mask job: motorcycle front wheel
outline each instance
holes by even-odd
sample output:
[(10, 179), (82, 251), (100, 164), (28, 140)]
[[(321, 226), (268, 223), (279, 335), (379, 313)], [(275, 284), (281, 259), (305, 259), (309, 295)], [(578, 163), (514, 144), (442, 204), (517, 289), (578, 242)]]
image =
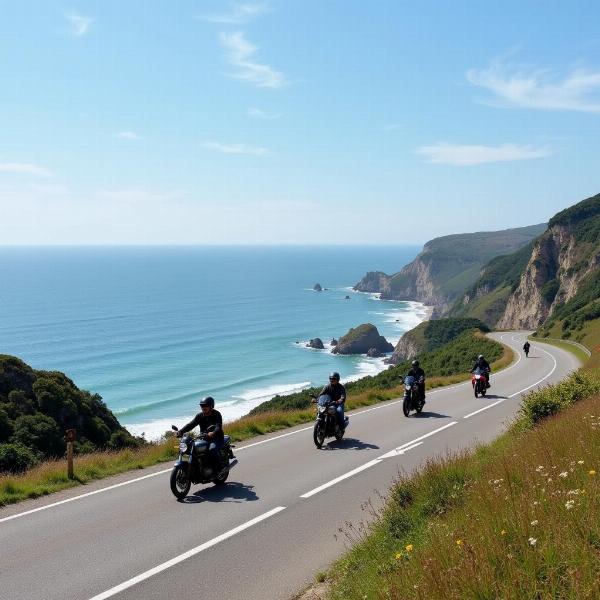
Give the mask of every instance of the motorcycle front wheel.
[(479, 384), (477, 383), (475, 383), (473, 387), (475, 399), (476, 398), (478, 397), (478, 390)]
[(320, 449), (323, 445), (325, 440), (325, 427), (324, 423), (320, 422), (315, 423), (313, 434), (313, 439), (316, 447)]
[(405, 417), (408, 417), (410, 413), (410, 401), (408, 397), (405, 397), (403, 401), (403, 412)]
[(223, 476), (213, 479), (213, 483), (218, 486), (223, 485), (225, 484), (228, 478), (229, 473), (229, 469)]
[(191, 485), (191, 481), (188, 472), (188, 468), (184, 465), (175, 465), (171, 473), (170, 482), (171, 490), (175, 497), (180, 500), (186, 497), (189, 492)]

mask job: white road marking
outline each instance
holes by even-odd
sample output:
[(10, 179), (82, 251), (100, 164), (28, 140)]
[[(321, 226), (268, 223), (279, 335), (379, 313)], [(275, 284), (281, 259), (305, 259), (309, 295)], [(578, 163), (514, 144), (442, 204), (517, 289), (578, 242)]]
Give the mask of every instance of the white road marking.
[(405, 448), (399, 449), (394, 449), (379, 457), (379, 459), (391, 458), (396, 456), (401, 455), (410, 450), (423, 444), (423, 442), (418, 442)]
[(243, 531), (255, 525), (284, 510), (286, 507), (279, 506), (224, 533), (192, 549), (130, 579), (108, 590), (93, 597), (89, 600), (105, 600), (133, 586), (194, 556)]
[(491, 404), (477, 410), (463, 417), (465, 419), (469, 418), (494, 406), (504, 401), (506, 399), (501, 399)]
[(308, 498), (340, 482), (377, 464), (382, 461), (379, 459), (374, 459), (322, 485), (300, 496), (302, 498)]

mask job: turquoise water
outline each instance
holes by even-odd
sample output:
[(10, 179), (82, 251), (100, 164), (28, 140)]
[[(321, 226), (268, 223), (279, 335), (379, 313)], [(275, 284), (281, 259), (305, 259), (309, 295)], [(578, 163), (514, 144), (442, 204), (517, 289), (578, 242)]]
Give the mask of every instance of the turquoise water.
[[(224, 247), (136, 248), (0, 248), (0, 353), (17, 355), (35, 368), (64, 371), (78, 386), (100, 394), (122, 423), (136, 433), (155, 438), (173, 422), (181, 422), (195, 413), (199, 396), (213, 394), (226, 419), (236, 418), (275, 394), (294, 391), (325, 381), (333, 368), (341, 372), (343, 382), (383, 369), (382, 361), (359, 356), (345, 357), (305, 348), (306, 340), (319, 336), (326, 342), (363, 322), (372, 322), (392, 343), (426, 316), (423, 306), (417, 303), (387, 302), (348, 290), (369, 270), (397, 271), (417, 254), (418, 247)], [(318, 282), (329, 290), (317, 294), (311, 288)]]

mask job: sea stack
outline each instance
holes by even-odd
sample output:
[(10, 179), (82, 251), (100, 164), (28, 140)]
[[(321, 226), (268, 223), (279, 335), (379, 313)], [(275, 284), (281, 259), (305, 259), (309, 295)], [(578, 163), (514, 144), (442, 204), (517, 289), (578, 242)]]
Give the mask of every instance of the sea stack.
[(343, 336), (338, 340), (338, 344), (332, 349), (332, 353), (339, 354), (365, 354), (371, 350), (376, 350), (382, 353), (392, 352), (394, 348), (384, 337), (380, 335), (376, 327), (369, 323), (365, 323), (349, 330), (347, 334)]
[(313, 290), (319, 292), (323, 291), (323, 290), (322, 286), (318, 283), (317, 283), (313, 286)]

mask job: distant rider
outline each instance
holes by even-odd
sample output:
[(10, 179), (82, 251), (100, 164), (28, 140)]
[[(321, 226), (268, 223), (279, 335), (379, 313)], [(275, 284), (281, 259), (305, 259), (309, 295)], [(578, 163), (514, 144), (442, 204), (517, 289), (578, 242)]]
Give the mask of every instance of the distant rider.
[(487, 387), (491, 387), (490, 379), (491, 369), (489, 364), (482, 354), (480, 354), (473, 367), (471, 370), (472, 374), (475, 370), (479, 369), (486, 374), (487, 382)]
[[(201, 433), (205, 435), (206, 439), (209, 443), (209, 452), (213, 461), (213, 466), (221, 477), (228, 466), (224, 464), (219, 451), (223, 444), (224, 438), (222, 419), (221, 413), (214, 409), (215, 401), (211, 396), (206, 396), (199, 402), (201, 412), (196, 415), (192, 421), (187, 424), (177, 432), (177, 437), (181, 437), (185, 433), (191, 430), (198, 425)], [(210, 426), (214, 426), (212, 430), (208, 431)]]
[(528, 356), (530, 348), (530, 344), (529, 341), (526, 341), (523, 346), (523, 350), (524, 350), (526, 356)]
[(420, 398), (425, 402), (425, 374), (424, 370), (420, 366), (419, 360), (413, 360), (411, 364), (411, 369), (408, 371), (407, 376), (412, 376), (414, 377), (419, 389)]
[(331, 399), (337, 403), (336, 409), (338, 425), (343, 431), (345, 428), (344, 413), (344, 406), (346, 398), (346, 391), (344, 387), (340, 382), (340, 376), (338, 372), (332, 372), (329, 377), (329, 384), (324, 387), (320, 393), (320, 395), (328, 395)]

